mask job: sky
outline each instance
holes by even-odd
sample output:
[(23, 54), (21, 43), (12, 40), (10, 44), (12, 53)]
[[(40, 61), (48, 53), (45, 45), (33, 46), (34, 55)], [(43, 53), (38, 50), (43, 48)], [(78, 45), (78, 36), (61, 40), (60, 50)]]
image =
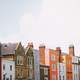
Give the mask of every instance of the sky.
[(80, 4), (80, 0), (0, 0), (0, 41), (3, 42), (16, 42), (21, 41), (23, 44), (24, 45), (28, 43), (28, 42), (32, 42), (34, 43), (34, 47), (37, 48), (41, 44), (45, 44), (47, 48), (51, 48), (54, 49), (58, 46), (61, 47), (62, 51), (68, 53), (68, 48), (70, 44), (74, 44), (75, 48), (75, 53), (76, 55), (80, 55)]

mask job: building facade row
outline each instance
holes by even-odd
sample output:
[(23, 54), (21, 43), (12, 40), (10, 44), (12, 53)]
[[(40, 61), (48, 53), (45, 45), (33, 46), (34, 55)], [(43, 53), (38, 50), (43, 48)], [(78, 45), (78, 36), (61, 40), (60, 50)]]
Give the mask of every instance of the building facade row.
[(76, 56), (75, 55), (74, 46), (72, 45), (69, 46), (69, 53), (66, 53), (62, 52), (60, 47), (58, 47), (54, 50), (52, 49), (48, 49), (44, 46), (46, 45), (41, 45), (39, 46), (39, 50), (35, 49), (34, 48), (33, 43), (28, 43), (28, 45), (24, 48), (21, 43), (21, 42), (17, 43), (10, 43), (4, 44), (6, 43), (0, 44), (0, 80), (80, 80), (80, 57)]

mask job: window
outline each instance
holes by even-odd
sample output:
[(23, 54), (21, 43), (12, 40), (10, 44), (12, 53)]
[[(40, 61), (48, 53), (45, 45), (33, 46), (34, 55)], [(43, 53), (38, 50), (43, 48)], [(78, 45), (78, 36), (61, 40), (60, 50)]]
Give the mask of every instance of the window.
[(48, 80), (48, 77), (44, 77), (44, 80)]
[(76, 80), (75, 73), (74, 75), (74, 80)]
[(56, 75), (52, 75), (52, 80), (56, 80)]
[(66, 63), (68, 64), (72, 64), (71, 61), (67, 61)]
[(12, 75), (10, 75), (10, 80), (12, 80)]
[(48, 68), (44, 68), (44, 75), (48, 75)]
[(62, 62), (64, 62), (64, 57), (62, 57)]
[(77, 80), (78, 76), (77, 78), (77, 74), (74, 76), (76, 76), (76, 80)]
[(56, 64), (52, 64), (52, 70), (56, 70)]
[(32, 77), (33, 73), (31, 68), (29, 71), (29, 79), (31, 79), (32, 80), (33, 76)]
[(20, 56), (20, 64), (23, 65), (23, 56)]
[(59, 80), (61, 80), (61, 76), (59, 76)]
[(28, 71), (28, 78), (29, 76), (29, 69)]
[(6, 80), (9, 80), (9, 78), (6, 78)]
[(19, 65), (23, 65), (23, 56), (17, 56), (17, 64)]
[(23, 71), (21, 67), (19, 70), (18, 68), (18, 78), (22, 78), (23, 76)]
[(53, 54), (51, 57), (51, 61), (54, 61), (55, 60), (55, 56)]
[(78, 65), (76, 65), (76, 71), (78, 71)]
[(64, 80), (64, 76), (63, 75), (63, 80)]
[(29, 64), (29, 58), (28, 56), (27, 60), (28, 66)]
[(5, 70), (5, 64), (3, 64), (3, 70)]
[(32, 65), (32, 58), (30, 56), (29, 61), (29, 65)]
[(28, 65), (32, 65), (32, 60), (33, 62), (32, 57), (28, 57), (28, 59), (27, 60), (29, 61), (27, 61)]
[(23, 77), (23, 71), (21, 67), (21, 75), (20, 73), (21, 77), (22, 79)]
[(12, 65), (10, 65), (10, 71), (12, 71)]
[(5, 80), (5, 73), (3, 76), (3, 80)]
[(17, 64), (19, 64), (19, 56), (17, 56)]

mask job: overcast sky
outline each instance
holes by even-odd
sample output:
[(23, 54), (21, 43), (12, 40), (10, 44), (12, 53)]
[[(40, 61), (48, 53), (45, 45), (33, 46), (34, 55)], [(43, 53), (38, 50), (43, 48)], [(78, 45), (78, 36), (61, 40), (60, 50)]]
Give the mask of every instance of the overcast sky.
[(33, 42), (35, 46), (33, 47), (38, 48), (39, 44), (43, 43), (49, 48), (55, 49), (55, 47), (59, 46), (61, 47), (63, 51), (68, 53), (68, 47), (70, 44), (74, 44), (75, 48), (75, 51), (76, 55), (80, 55), (80, 0), (0, 0), (0, 41), (5, 42), (11, 42), (22, 41), (23, 44), (27, 44), (27, 42), (31, 41)]

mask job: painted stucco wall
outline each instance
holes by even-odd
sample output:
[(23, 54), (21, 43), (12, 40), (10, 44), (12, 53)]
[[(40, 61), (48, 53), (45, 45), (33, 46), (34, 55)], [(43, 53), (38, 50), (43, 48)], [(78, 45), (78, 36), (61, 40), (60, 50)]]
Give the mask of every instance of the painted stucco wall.
[[(6, 60), (2, 60), (2, 80), (3, 80), (3, 76), (5, 73), (5, 79), (9, 78), (10, 80), (10, 75), (12, 75), (12, 80), (15, 80), (15, 62), (13, 61)], [(5, 65), (5, 70), (3, 70), (3, 65)], [(12, 65), (12, 70), (10, 70), (10, 65)]]
[(40, 80), (40, 72), (39, 59), (39, 51), (38, 50), (34, 50), (34, 72), (35, 80)]
[[(58, 63), (58, 80), (62, 80), (66, 80), (66, 64), (64, 63)], [(60, 78), (61, 78), (62, 79), (60, 79)]]
[(79, 80), (79, 72), (78, 69), (79, 71), (78, 67), (79, 69), (78, 62), (78, 57), (74, 56), (72, 58), (72, 63), (73, 63), (72, 67), (73, 73), (73, 80)]
[(79, 80), (79, 76), (78, 65), (74, 64), (72, 65), (73, 75), (73, 80)]

